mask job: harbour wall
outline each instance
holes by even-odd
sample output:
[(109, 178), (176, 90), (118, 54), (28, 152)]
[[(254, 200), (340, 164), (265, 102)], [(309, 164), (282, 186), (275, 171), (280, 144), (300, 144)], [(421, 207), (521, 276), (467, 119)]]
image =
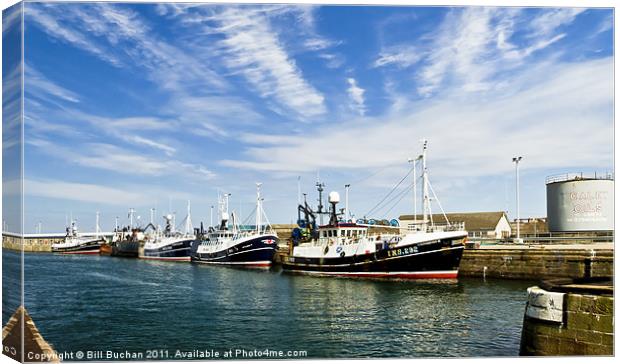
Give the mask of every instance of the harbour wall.
[[(537, 287), (529, 287), (528, 292), (528, 301), (524, 317), (520, 349), (520, 355), (530, 356), (601, 355), (611, 356), (614, 352), (614, 345), (613, 288), (604, 294), (593, 292), (588, 293), (570, 292), (550, 292)], [(571, 285), (577, 289), (580, 285)]]
[(53, 238), (49, 237), (43, 238), (23, 238), (13, 235), (3, 234), (2, 239), (2, 248), (5, 249), (20, 251), (22, 250), (22, 241), (23, 243), (23, 252), (51, 252), (51, 245), (58, 242), (64, 241), (64, 237), (60, 238)]
[[(463, 277), (518, 279), (532, 280), (554, 278), (574, 278), (607, 277), (613, 276), (613, 243), (573, 244), (524, 246), (520, 245), (496, 245), (482, 246), (476, 249), (465, 249), (458, 274)], [(51, 252), (51, 244), (62, 240), (62, 238), (25, 238), (23, 246), (25, 252)], [(3, 248), (20, 251), (22, 238), (15, 236), (3, 235)], [(289, 254), (286, 244), (281, 243), (276, 258), (276, 263), (282, 262)]]
[(465, 249), (459, 270), (459, 276), (470, 277), (535, 280), (539, 279), (560, 278), (575, 278), (608, 277), (613, 276), (613, 242), (603, 244), (563, 245), (547, 245), (537, 246), (503, 245), (482, 247), (477, 249)]

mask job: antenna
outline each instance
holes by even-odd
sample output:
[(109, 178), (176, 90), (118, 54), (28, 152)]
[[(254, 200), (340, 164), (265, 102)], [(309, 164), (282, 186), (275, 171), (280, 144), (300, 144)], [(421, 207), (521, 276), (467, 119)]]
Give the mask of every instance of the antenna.
[(298, 176), (297, 181), (297, 186), (298, 190), (297, 195), (298, 201), (298, 205), (301, 205), (301, 185), (300, 180), (301, 182), (301, 176)]
[(257, 190), (257, 194), (256, 221), (256, 230), (257, 234), (260, 234), (262, 221), (261, 222), (262, 212), (262, 203), (261, 199), (260, 190), (262, 183), (256, 183)]

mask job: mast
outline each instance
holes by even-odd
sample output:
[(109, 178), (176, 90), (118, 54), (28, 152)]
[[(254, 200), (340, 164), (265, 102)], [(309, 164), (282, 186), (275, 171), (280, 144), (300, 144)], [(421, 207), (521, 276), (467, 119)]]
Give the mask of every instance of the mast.
[(214, 226), (213, 225), (213, 211), (214, 207), (215, 206), (211, 205), (210, 210), (210, 227)]
[(423, 222), (426, 226), (429, 210), (430, 208), (429, 203), (430, 205), (428, 190), (428, 175), (426, 163), (426, 157), (427, 145), (428, 141), (424, 139), (423, 142), (422, 165), (423, 189)]
[(98, 210), (96, 213), (96, 226), (95, 237), (98, 238), (99, 238), (100, 229), (99, 224), (99, 220), (100, 214)]
[(154, 225), (154, 214), (156, 210), (155, 208), (151, 208), (150, 211), (151, 215), (150, 213), (150, 224), (153, 225)]
[(325, 184), (320, 182), (317, 178), (316, 186), (319, 194), (319, 196), (317, 210), (319, 217), (321, 226), (323, 223), (323, 207), (324, 207), (322, 203), (322, 193), (324, 190)]
[(349, 218), (349, 192), (350, 184), (345, 184), (345, 222), (348, 222)]
[(115, 219), (115, 231), (118, 231), (119, 226), (118, 225), (118, 216), (116, 216)]
[(133, 218), (135, 210), (132, 208), (130, 208), (129, 211), (128, 216), (129, 214), (130, 222), (130, 229), (133, 228)]
[(187, 235), (191, 232), (193, 228), (191, 220), (191, 207), (190, 200), (188, 200), (187, 209), (187, 213), (185, 230), (185, 234)]
[(261, 230), (262, 220), (261, 222), (262, 214), (262, 202), (260, 192), (260, 190), (262, 183), (256, 183), (257, 188), (256, 215), (256, 230), (257, 234), (260, 234)]

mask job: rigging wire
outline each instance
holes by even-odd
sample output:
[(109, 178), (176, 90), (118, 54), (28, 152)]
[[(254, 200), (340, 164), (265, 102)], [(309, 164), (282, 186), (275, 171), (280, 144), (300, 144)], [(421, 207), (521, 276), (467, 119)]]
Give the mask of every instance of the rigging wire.
[(408, 176), (412, 173), (413, 169), (410, 169), (406, 175), (396, 184), (384, 198), (371, 209), (367, 212), (365, 216), (368, 216), (374, 211), (391, 195), (402, 183)]

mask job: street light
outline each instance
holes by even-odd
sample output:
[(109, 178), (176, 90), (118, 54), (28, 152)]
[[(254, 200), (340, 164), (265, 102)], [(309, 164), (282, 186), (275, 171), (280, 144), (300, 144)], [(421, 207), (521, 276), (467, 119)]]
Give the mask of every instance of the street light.
[(517, 220), (517, 224), (516, 225), (517, 229), (517, 233), (516, 238), (517, 238), (517, 242), (520, 242), (520, 223), (519, 196), (519, 162), (523, 159), (521, 158), (523, 157), (519, 156), (517, 157), (513, 157), (512, 160), (515, 164), (516, 182), (516, 198)]

